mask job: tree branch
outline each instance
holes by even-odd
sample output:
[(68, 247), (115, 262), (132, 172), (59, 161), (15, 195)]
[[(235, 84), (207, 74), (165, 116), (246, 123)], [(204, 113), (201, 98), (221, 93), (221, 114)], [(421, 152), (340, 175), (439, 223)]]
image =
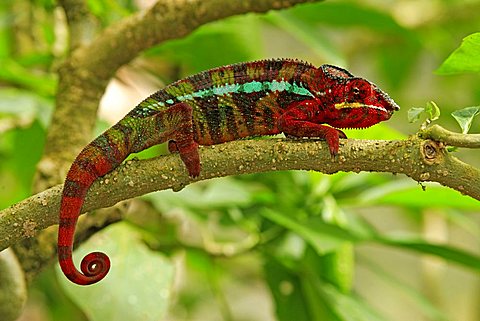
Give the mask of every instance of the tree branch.
[[(476, 182), (480, 181), (480, 171), (452, 156), (439, 143), (414, 137), (408, 140), (398, 141), (343, 140), (339, 156), (332, 162), (325, 142), (306, 140), (277, 140), (273, 139), (236, 141), (208, 147), (201, 147), (202, 173), (197, 179), (191, 180), (188, 176), (185, 168), (178, 155), (171, 155), (138, 161), (130, 160), (97, 182), (91, 187), (82, 211), (89, 211), (103, 207), (111, 206), (120, 201), (155, 191), (169, 189), (179, 190), (193, 182), (223, 176), (279, 170), (313, 170), (329, 174), (341, 171), (361, 172), (359, 171), (402, 173), (418, 181), (435, 181), (480, 200), (480, 186)], [(62, 185), (57, 185), (10, 207), (0, 212), (0, 250), (5, 248), (25, 238), (34, 236), (37, 231), (58, 223), (58, 212)], [(45, 263), (49, 260), (38, 260)]]
[(462, 134), (449, 131), (440, 126), (435, 124), (427, 128), (427, 129), (420, 133), (420, 137), (434, 140), (443, 142), (451, 146), (471, 148), (480, 148), (480, 134)]
[(64, 10), (67, 20), (67, 25), (69, 30), (70, 40), (70, 47), (74, 49), (91, 42), (95, 35), (99, 26), (98, 22), (89, 10), (85, 0), (60, 0), (58, 1)]

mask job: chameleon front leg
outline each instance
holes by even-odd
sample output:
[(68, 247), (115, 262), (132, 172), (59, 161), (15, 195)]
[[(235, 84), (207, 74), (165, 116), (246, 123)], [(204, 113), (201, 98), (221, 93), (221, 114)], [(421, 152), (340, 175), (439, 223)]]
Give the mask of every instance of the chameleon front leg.
[(169, 128), (168, 146), (169, 152), (178, 152), (187, 169), (189, 176), (193, 178), (199, 176), (200, 172), (200, 160), (198, 150), (198, 143), (194, 140), (192, 115), (193, 111), (192, 107), (186, 103), (182, 102), (174, 105), (167, 110), (163, 111), (156, 115), (160, 127), (164, 126)]
[(316, 100), (306, 100), (308, 101), (293, 102), (278, 119), (278, 129), (288, 136), (301, 137), (316, 137), (325, 139), (329, 147), (330, 154), (334, 157), (338, 154), (339, 146), (339, 138), (348, 138), (342, 131), (332, 127), (320, 124), (325, 122), (321, 117), (321, 110), (319, 104)]

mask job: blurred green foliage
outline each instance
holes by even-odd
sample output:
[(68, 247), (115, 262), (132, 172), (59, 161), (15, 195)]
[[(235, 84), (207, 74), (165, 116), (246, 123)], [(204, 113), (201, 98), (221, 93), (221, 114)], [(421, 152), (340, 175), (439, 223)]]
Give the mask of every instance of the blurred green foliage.
[(480, 72), (480, 63), (478, 59), (480, 55), (480, 33), (475, 33), (470, 35), (463, 39), (461, 46), (454, 51), (437, 70), (437, 73), (442, 74), (453, 74), (458, 73), (473, 72), (477, 73)]
[[(480, 203), (435, 184), (418, 185), (405, 177), (372, 173), (324, 175), (312, 172), (274, 172), (200, 182), (178, 192), (164, 191), (145, 196), (130, 207), (127, 222), (106, 229), (80, 247), (83, 252), (91, 248), (109, 250), (113, 261), (112, 273), (104, 283), (84, 290), (67, 283), (49, 268), (32, 287), (30, 309), (41, 312), (38, 320), (64, 320), (67, 314), (71, 320), (155, 320), (167, 314), (169, 320), (456, 320), (472, 321), (480, 319), (478, 307), (480, 284)], [(457, 126), (449, 114), (464, 107), (479, 105), (478, 40), (480, 1), (409, 1), (370, 0), (366, 1), (329, 1), (299, 6), (285, 11), (235, 17), (203, 26), (187, 37), (154, 46), (129, 66), (133, 74), (166, 83), (195, 72), (223, 64), (268, 57), (294, 57), (316, 63), (335, 63), (371, 80), (387, 91), (403, 107), (392, 120), (364, 131), (347, 131), (349, 138), (398, 139), (417, 132), (419, 125), (407, 123), (407, 110), (434, 100), (443, 110), (438, 122), (446, 126)], [(53, 0), (2, 0), (0, 6), (0, 208), (4, 208), (30, 195), (36, 164), (41, 156), (56, 91), (56, 65), (69, 54), (65, 20)], [(106, 27), (139, 10), (135, 1), (87, 1), (92, 14)], [(478, 153), (461, 151), (459, 156), (479, 167)], [(479, 119), (466, 116), (471, 132), (478, 133)], [(104, 108), (118, 108), (117, 100)], [(104, 128), (104, 120), (99, 120), (99, 127)]]

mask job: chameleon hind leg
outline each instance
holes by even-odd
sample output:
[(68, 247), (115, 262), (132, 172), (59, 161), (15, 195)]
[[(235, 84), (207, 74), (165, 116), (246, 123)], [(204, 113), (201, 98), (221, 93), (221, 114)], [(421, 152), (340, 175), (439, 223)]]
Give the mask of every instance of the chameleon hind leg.
[(200, 160), (198, 150), (198, 143), (194, 140), (192, 115), (193, 111), (192, 107), (186, 103), (178, 103), (156, 115), (157, 121), (166, 128), (169, 133), (168, 138), (168, 148), (170, 152), (178, 152), (182, 160), (186, 167), (190, 177), (197, 177), (200, 173)]

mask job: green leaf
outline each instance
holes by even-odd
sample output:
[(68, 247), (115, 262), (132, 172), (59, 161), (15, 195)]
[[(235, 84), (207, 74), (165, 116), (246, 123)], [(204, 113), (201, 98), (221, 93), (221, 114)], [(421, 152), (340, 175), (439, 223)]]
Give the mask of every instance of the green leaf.
[(417, 122), (420, 118), (420, 116), (424, 113), (425, 109), (426, 108), (418, 107), (413, 107), (408, 110), (408, 121), (411, 123)]
[(427, 102), (425, 110), (428, 116), (429, 121), (431, 122), (437, 120), (440, 116), (440, 109), (434, 101), (429, 101), (431, 102)]
[[(322, 292), (321, 287), (323, 284), (319, 279), (316, 274), (306, 274), (301, 279), (301, 284), (303, 292), (308, 304), (309, 310), (311, 313), (311, 320), (315, 320), (344, 321), (335, 310), (334, 303), (328, 301), (328, 300)], [(330, 287), (334, 288), (333, 286)]]
[(24, 87), (37, 93), (43, 96), (50, 97), (54, 96), (57, 84), (57, 81), (53, 75), (46, 73), (40, 74), (25, 67), (13, 59), (6, 58), (0, 60), (0, 79), (5, 82)]
[(480, 271), (480, 256), (470, 253), (460, 249), (445, 245), (439, 245), (428, 243), (422, 240), (405, 238), (397, 238), (385, 236), (378, 236), (376, 240), (384, 244), (427, 254), (434, 255), (444, 259), (450, 262), (453, 262), (475, 270)]
[(293, 320), (300, 321), (308, 321), (312, 320), (309, 314), (309, 307), (302, 291), (300, 281), (298, 277), (273, 259), (268, 259), (264, 267), (265, 277), (273, 297), (275, 304), (275, 309), (276, 315), (279, 321), (289, 321)]
[(327, 283), (316, 283), (317, 287), (320, 292), (329, 306), (342, 321), (386, 321), (386, 319), (381, 316), (369, 306), (356, 296), (344, 294), (333, 286)]
[[(334, 285), (341, 291), (345, 293), (349, 293), (352, 287), (353, 277), (355, 264), (354, 263), (354, 257), (353, 244), (350, 242), (345, 242), (336, 248), (335, 251), (328, 253), (322, 256), (320, 262), (323, 279)], [(345, 214), (339, 206), (335, 198), (330, 194), (328, 194), (323, 197), (324, 206), (322, 212), (322, 216), (325, 221), (329, 223), (344, 228), (348, 223)]]
[(308, 265), (302, 265), (303, 268), (299, 274), (304, 295), (308, 303), (312, 316), (311, 320), (322, 320), (361, 321), (383, 321), (384, 319), (379, 315), (369, 306), (353, 294), (345, 293), (335, 285), (322, 281), (323, 273), (318, 267), (318, 261), (323, 261), (322, 257), (309, 255)]
[(103, 250), (111, 257), (112, 267), (105, 279), (94, 285), (86, 287), (76, 285), (68, 281), (59, 270), (58, 276), (62, 287), (70, 297), (85, 313), (91, 321), (117, 320), (128, 321), (142, 320), (147, 321), (156, 321), (164, 318), (168, 309), (173, 277), (173, 266), (164, 256), (149, 250), (137, 236), (135, 231), (125, 223), (118, 223), (97, 234), (82, 245), (74, 254), (77, 262), (87, 253), (94, 250)]
[(474, 33), (464, 38), (459, 48), (456, 49), (442, 64), (436, 71), (436, 73), (445, 75), (450, 74), (454, 74), (472, 72), (480, 72), (480, 59), (477, 58), (480, 56), (480, 33)]
[(460, 126), (463, 134), (467, 134), (468, 133), (470, 128), (473, 121), (473, 118), (479, 114), (480, 114), (480, 106), (476, 106), (474, 107), (469, 107), (454, 111), (451, 114), (456, 120)]
[(352, 290), (354, 276), (355, 264), (354, 248), (352, 243), (346, 243), (346, 242), (334, 251), (323, 256), (322, 257), (321, 264), (322, 278), (334, 286), (343, 293), (348, 293)]
[(355, 242), (360, 240), (359, 236), (355, 235), (349, 231), (335, 225), (326, 223), (318, 217), (312, 218), (304, 222), (300, 222), (285, 214), (265, 208), (260, 212), (262, 216), (296, 233), (306, 240), (315, 250), (320, 255), (322, 255), (333, 251), (344, 245), (346, 241), (350, 241)]
[(372, 320), (379, 321), (383, 319), (367, 305), (354, 295), (337, 283), (332, 281), (325, 273), (325, 258), (329, 256), (319, 256), (311, 250), (306, 253), (304, 260), (298, 264), (298, 276), (301, 281), (300, 285), (308, 307), (311, 316), (310, 320), (335, 320), (368, 321)]
[(421, 209), (433, 207), (450, 209), (454, 203), (457, 210), (471, 210), (476, 211), (480, 210), (480, 202), (451, 189), (446, 188), (437, 183), (422, 183), (426, 188), (425, 192), (421, 190), (420, 186), (407, 179), (400, 179), (372, 187), (360, 194), (356, 198), (357, 202), (362, 202), (362, 204), (389, 205)]
[(417, 107), (413, 107), (408, 110), (408, 120), (411, 124), (419, 120), (420, 116), (422, 116), (422, 114), (425, 114), (427, 123), (430, 123), (436, 120), (440, 117), (440, 109), (436, 103), (432, 101), (428, 102), (427, 102), (425, 107), (423, 108)]

